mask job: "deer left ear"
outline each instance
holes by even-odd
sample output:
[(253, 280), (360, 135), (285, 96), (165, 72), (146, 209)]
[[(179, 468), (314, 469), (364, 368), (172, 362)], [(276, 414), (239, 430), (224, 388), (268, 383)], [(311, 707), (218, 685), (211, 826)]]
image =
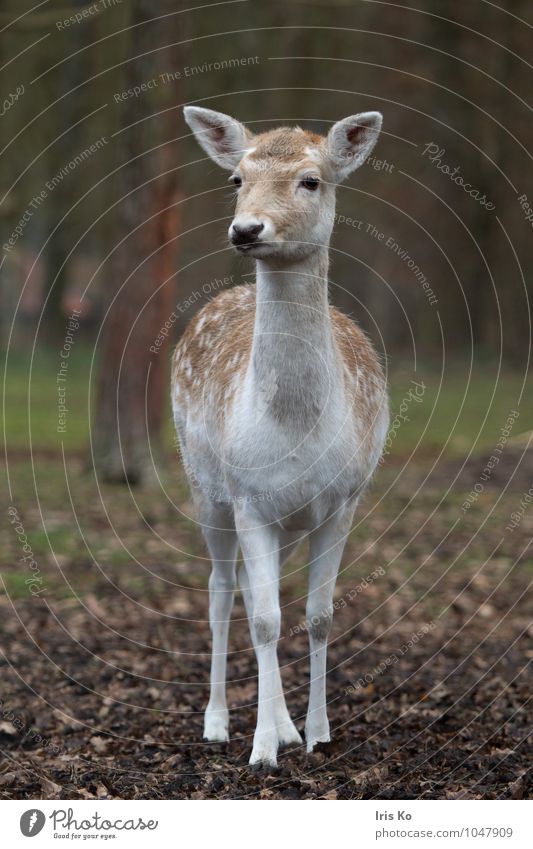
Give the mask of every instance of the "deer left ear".
[(203, 150), (221, 167), (228, 170), (233, 170), (244, 154), (252, 139), (252, 135), (243, 124), (228, 115), (209, 109), (191, 106), (185, 106), (184, 111), (185, 119)]
[(346, 178), (350, 172), (360, 167), (371, 152), (378, 138), (381, 129), (383, 117), (380, 112), (373, 112), (360, 113), (346, 118), (334, 124), (327, 136), (327, 149), (330, 160), (335, 170), (337, 179), (339, 182)]

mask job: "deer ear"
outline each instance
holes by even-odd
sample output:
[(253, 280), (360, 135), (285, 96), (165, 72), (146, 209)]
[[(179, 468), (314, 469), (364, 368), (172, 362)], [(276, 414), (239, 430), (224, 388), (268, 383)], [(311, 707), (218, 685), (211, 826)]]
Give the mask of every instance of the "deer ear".
[(346, 118), (334, 124), (327, 136), (327, 151), (339, 182), (346, 178), (349, 173), (361, 166), (372, 150), (380, 133), (383, 119), (381, 113), (373, 111), (361, 113)]
[(233, 170), (244, 154), (252, 138), (252, 134), (238, 121), (222, 113), (208, 109), (188, 105), (184, 110), (184, 117), (201, 147), (218, 165), (227, 170)]

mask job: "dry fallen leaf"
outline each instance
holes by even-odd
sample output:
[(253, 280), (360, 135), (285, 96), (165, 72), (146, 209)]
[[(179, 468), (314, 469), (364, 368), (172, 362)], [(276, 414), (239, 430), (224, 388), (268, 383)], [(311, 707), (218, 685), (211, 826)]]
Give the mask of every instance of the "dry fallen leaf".
[(259, 795), (261, 799), (271, 799), (274, 795), (273, 791), (270, 789), (266, 788), (262, 788)]
[(58, 799), (61, 797), (62, 787), (53, 781), (48, 779), (44, 777), (41, 777), (41, 785), (43, 792), (42, 799)]
[(84, 788), (80, 788), (79, 790), (78, 788), (78, 792), (81, 797), (85, 799), (93, 799), (97, 798), (94, 795)]
[(321, 799), (328, 800), (335, 800), (339, 797), (336, 790), (330, 790), (325, 794), (320, 797)]
[(105, 738), (97, 735), (90, 737), (90, 743), (94, 750), (99, 753), (106, 753), (108, 746), (108, 740)]

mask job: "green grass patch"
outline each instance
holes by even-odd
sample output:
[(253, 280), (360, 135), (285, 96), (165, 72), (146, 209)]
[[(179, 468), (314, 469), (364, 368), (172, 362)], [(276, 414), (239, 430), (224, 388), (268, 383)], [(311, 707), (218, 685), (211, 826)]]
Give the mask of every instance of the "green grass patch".
[[(31, 361), (29, 353), (16, 351), (2, 356), (2, 373), (5, 377), (5, 441), (10, 449), (25, 448), (30, 444), (34, 450), (60, 450), (62, 441), (66, 450), (86, 449), (89, 435), (88, 394), (91, 349), (80, 347), (72, 349), (65, 382), (58, 385), (57, 378), (61, 362), (58, 352), (47, 349), (40, 350)], [(68, 410), (65, 419), (65, 432), (57, 432), (60, 426), (58, 386), (63, 387), (65, 392), (64, 404)]]
[[(404, 455), (416, 447), (434, 452), (446, 445), (446, 450), (454, 456), (489, 450), (497, 444), (512, 412), (518, 410), (519, 416), (514, 420), (509, 437), (514, 438), (533, 429), (533, 380), (530, 374), (524, 384), (524, 376), (504, 366), (499, 374), (497, 363), (478, 360), (471, 371), (467, 364), (456, 362), (447, 365), (443, 375), (434, 364), (421, 366), (417, 375), (399, 371), (390, 375), (391, 418), (392, 422), (390, 453)], [(417, 381), (419, 389), (412, 381)]]
[(52, 551), (57, 554), (66, 554), (71, 550), (73, 543), (73, 530), (69, 527), (61, 527), (63, 528), (34, 530), (28, 532), (28, 541), (33, 551), (37, 555), (42, 554), (46, 555)]
[(14, 599), (26, 598), (29, 597), (29, 591), (26, 581), (28, 577), (27, 573), (23, 573), (14, 571), (2, 571), (2, 577), (5, 588), (0, 584), (0, 593), (4, 592), (10, 597)]
[[(0, 595), (4, 594), (13, 600), (20, 599), (30, 599), (32, 596), (27, 581), (29, 576), (27, 572), (6, 569), (1, 571), (3, 586), (0, 582)], [(65, 582), (57, 579), (50, 580), (49, 575), (46, 575), (44, 580), (42, 598), (46, 597), (50, 599), (62, 599), (74, 597), (73, 593)]]
[[(389, 381), (393, 425), (398, 413), (397, 425), (391, 433), (390, 454), (406, 455), (416, 448), (433, 452), (447, 443), (447, 450), (456, 455), (466, 454), (475, 446), (474, 450), (487, 450), (496, 444), (512, 410), (519, 410), (520, 414), (512, 429), (512, 437), (533, 429), (533, 382), (530, 375), (524, 389), (522, 375), (509, 367), (502, 367), (499, 374), (497, 363), (478, 357), (471, 370), (468, 363), (447, 360), (443, 376), (439, 364), (423, 362), (415, 373), (402, 369), (399, 356), (392, 360)], [(58, 386), (56, 378), (60, 365), (59, 352), (46, 349), (39, 351), (32, 363), (27, 353), (10, 352), (7, 362), (5, 392), (5, 426), (8, 449), (24, 448), (31, 444), (35, 450), (60, 450), (62, 442), (66, 450), (86, 451), (89, 441), (89, 383), (92, 349), (81, 344), (72, 350), (64, 385), (67, 412), (65, 433), (58, 432)], [(166, 415), (165, 442), (169, 452), (175, 452), (173, 426), (169, 407)], [(94, 372), (91, 397), (94, 398)], [(419, 382), (418, 391), (413, 381)]]

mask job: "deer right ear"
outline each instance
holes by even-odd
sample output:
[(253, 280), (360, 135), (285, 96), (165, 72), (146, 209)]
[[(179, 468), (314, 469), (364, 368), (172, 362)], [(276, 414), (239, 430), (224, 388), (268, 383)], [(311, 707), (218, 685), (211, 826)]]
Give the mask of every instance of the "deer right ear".
[(327, 149), (339, 182), (343, 180), (350, 172), (360, 167), (371, 152), (378, 138), (382, 124), (382, 114), (374, 111), (357, 114), (344, 119), (333, 125), (327, 137)]
[(251, 141), (252, 135), (243, 124), (227, 115), (208, 109), (187, 105), (184, 109), (184, 117), (200, 145), (210, 158), (223, 168), (232, 171), (240, 161)]

